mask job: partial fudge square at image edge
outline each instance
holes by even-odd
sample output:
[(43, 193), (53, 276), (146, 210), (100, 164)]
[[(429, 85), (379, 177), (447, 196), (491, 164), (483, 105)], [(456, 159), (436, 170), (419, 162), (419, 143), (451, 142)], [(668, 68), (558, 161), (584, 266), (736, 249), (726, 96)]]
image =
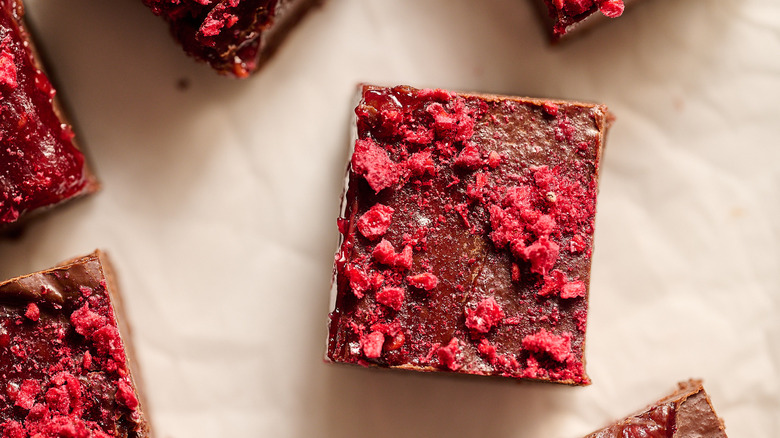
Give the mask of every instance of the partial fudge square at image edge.
[(148, 423), (137, 388), (138, 374), (131, 374), (132, 350), (127, 340), (128, 328), (122, 317), (121, 303), (105, 255), (97, 251), (90, 255), (72, 260), (56, 267), (0, 283), (0, 436), (12, 438), (21, 438), (29, 436), (63, 436), (104, 438), (113, 437), (143, 438), (151, 436)]
[(579, 385), (590, 384), (583, 360), (600, 157), (611, 116), (604, 105), (563, 101), (416, 89), (403, 86), (391, 88), (363, 85), (356, 113), (357, 135), (349, 168), (339, 227), (341, 241), (336, 256), (326, 359), (334, 362), (412, 370), (503, 376)]

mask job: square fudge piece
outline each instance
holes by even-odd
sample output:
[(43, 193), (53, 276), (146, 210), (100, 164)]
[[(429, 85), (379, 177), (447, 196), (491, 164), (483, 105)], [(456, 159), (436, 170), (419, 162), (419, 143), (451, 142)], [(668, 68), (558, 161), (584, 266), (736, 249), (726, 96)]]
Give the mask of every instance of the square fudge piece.
[(0, 229), (7, 228), (16, 223), (24, 216), (78, 196), (93, 192), (99, 188), (96, 180), (88, 168), (84, 156), (76, 146), (72, 129), (63, 116), (55, 96), (55, 91), (37, 59), (32, 41), (23, 21), (24, 11), (23, 4), (17, 0), (0, 0)]
[(551, 41), (557, 42), (574, 30), (581, 30), (587, 28), (600, 21), (605, 17), (612, 18), (620, 17), (626, 6), (636, 0), (531, 0), (540, 11), (542, 19), (550, 33)]
[(602, 105), (397, 87), (363, 86), (357, 114), (357, 132), (339, 224), (341, 241), (334, 268), (334, 305), (330, 318), (327, 358), (335, 362), (425, 371), (444, 371), (481, 375), (497, 375), (581, 385), (588, 383), (583, 356), (599, 162), (610, 115)]
[(171, 31), (187, 53), (197, 59), (209, 63), (218, 73), (240, 77), (247, 77), (268, 60), (291, 30), (313, 6), (320, 4), (324, 0), (142, 0), (146, 5), (169, 23)]
[(585, 438), (620, 438), (631, 437), (654, 438), (726, 438), (724, 423), (716, 414), (700, 380), (690, 380), (678, 384), (678, 389), (673, 393), (647, 408), (594, 433), (590, 434)]
[[(99, 251), (91, 255), (73, 260), (54, 268), (0, 283), (0, 436), (9, 438), (42, 437), (142, 438), (150, 436), (148, 425), (142, 410), (129, 364), (129, 351), (120, 334), (121, 319), (116, 316), (121, 311), (108, 269)], [(127, 336), (126, 326), (121, 326)]]

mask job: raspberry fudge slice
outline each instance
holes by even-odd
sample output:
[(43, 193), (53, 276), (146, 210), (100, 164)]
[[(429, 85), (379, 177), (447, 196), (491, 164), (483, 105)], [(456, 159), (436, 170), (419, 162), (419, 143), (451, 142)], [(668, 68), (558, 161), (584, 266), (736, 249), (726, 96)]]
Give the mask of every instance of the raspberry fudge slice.
[(552, 41), (556, 42), (575, 29), (586, 27), (604, 17), (613, 18), (620, 17), (626, 6), (636, 0), (532, 0), (540, 10), (543, 20), (550, 31)]
[(23, 21), (24, 10), (22, 2), (15, 0), (0, 0), (0, 230), (18, 222), (21, 217), (78, 196), (93, 192), (99, 188), (96, 180), (86, 165), (84, 156), (76, 146), (72, 129), (63, 116), (55, 96), (55, 91), (37, 59), (33, 44)]
[(330, 318), (327, 358), (335, 362), (415, 370), (505, 376), (580, 385), (590, 383), (584, 368), (585, 333), (599, 161), (610, 116), (603, 105), (396, 87), (363, 86), (357, 113), (357, 133), (339, 225), (341, 240), (334, 267), (334, 305)]
[(124, 334), (129, 334), (117, 315), (121, 311), (110, 274), (101, 253), (96, 252), (88, 256), (73, 260), (54, 268), (0, 283), (0, 436), (18, 438), (30, 436), (55, 437), (137, 438), (150, 436), (128, 361), (130, 352), (120, 336), (120, 325)]
[(726, 438), (725, 427), (722, 420), (718, 418), (704, 389), (700, 380), (690, 380), (678, 384), (678, 388), (675, 392), (659, 401), (653, 405), (614, 424), (586, 436), (587, 438)]
[(291, 30), (312, 7), (324, 0), (142, 0), (156, 14), (162, 16), (169, 24), (174, 37), (180, 42), (187, 53), (197, 59), (209, 63), (218, 73), (240, 77), (247, 77), (268, 60)]

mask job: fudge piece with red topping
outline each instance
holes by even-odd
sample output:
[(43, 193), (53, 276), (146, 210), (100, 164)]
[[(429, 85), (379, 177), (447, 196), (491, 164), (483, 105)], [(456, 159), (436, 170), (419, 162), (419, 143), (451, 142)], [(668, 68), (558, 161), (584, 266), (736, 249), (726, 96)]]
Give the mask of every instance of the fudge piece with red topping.
[(687, 437), (706, 438), (726, 438), (724, 423), (716, 414), (700, 380), (690, 380), (678, 384), (678, 390), (654, 404), (609, 426), (590, 434), (585, 438), (683, 438)]
[(592, 23), (599, 21), (604, 17), (613, 18), (621, 16), (626, 6), (636, 0), (531, 0), (540, 11), (543, 19), (550, 32), (552, 41), (556, 42), (575, 29), (587, 27)]
[(23, 4), (17, 0), (0, 0), (0, 230), (16, 223), (24, 216), (78, 196), (93, 192), (99, 188), (96, 180), (86, 165), (84, 156), (76, 146), (72, 129), (63, 116), (55, 96), (55, 91), (37, 59), (33, 44), (23, 21), (24, 11)]
[(611, 118), (603, 105), (396, 87), (362, 86), (357, 115), (357, 132), (339, 224), (341, 240), (334, 267), (334, 307), (330, 316), (327, 359), (336, 362), (424, 371), (444, 371), (482, 375), (497, 375), (581, 385), (589, 383), (583, 357), (599, 163), (606, 130)]
[[(119, 303), (108, 268), (101, 253), (96, 253), (76, 259), (54, 268), (0, 283), (0, 436), (15, 438), (29, 437), (115, 437), (138, 438), (151, 436), (129, 366), (130, 351), (120, 335)], [(127, 336), (126, 326), (121, 326)]]
[(156, 14), (163, 17), (169, 24), (171, 31), (187, 53), (197, 59), (208, 63), (219, 73), (244, 78), (254, 72), (268, 60), (291, 30), (313, 6), (320, 4), (324, 0), (142, 0)]

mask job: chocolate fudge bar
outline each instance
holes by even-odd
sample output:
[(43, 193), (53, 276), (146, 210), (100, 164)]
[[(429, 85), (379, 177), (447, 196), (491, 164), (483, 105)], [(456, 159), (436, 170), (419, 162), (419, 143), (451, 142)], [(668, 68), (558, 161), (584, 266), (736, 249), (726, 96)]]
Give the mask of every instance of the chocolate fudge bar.
[(441, 371), (480, 375), (496, 375), (580, 385), (589, 384), (584, 365), (585, 335), (599, 163), (610, 115), (603, 105), (396, 87), (363, 86), (357, 114), (357, 131), (339, 223), (341, 238), (334, 269), (334, 303), (330, 317), (327, 359), (335, 362), (424, 371)]
[(17, 0), (0, 0), (0, 229), (7, 228), (27, 215), (81, 195), (93, 192), (99, 187), (87, 165), (84, 156), (75, 143), (73, 131), (63, 116), (55, 96), (55, 91), (37, 58), (33, 43), (23, 20), (24, 12), (23, 4)]
[(675, 392), (659, 401), (653, 405), (614, 424), (586, 436), (586, 438), (630, 438), (634, 437), (651, 438), (726, 438), (724, 423), (716, 414), (700, 380), (690, 380), (678, 384), (678, 388)]
[(218, 73), (243, 78), (249, 76), (266, 62), (293, 28), (312, 7), (324, 0), (143, 0), (157, 15), (161, 16), (169, 23), (171, 31), (187, 53), (197, 59), (209, 63)]
[[(104, 257), (99, 251), (87, 256), (72, 260), (54, 268), (0, 283), (0, 435), (8, 438), (43, 437), (143, 438), (151, 435), (144, 415), (129, 364), (130, 353), (120, 334), (121, 319), (117, 317), (121, 310)], [(121, 326), (124, 335), (128, 334), (125, 326)]]
[(635, 0), (531, 0), (539, 10), (543, 21), (550, 32), (551, 39), (554, 43), (574, 30), (589, 27), (594, 23), (600, 21), (603, 17), (614, 18), (619, 17), (627, 6)]

